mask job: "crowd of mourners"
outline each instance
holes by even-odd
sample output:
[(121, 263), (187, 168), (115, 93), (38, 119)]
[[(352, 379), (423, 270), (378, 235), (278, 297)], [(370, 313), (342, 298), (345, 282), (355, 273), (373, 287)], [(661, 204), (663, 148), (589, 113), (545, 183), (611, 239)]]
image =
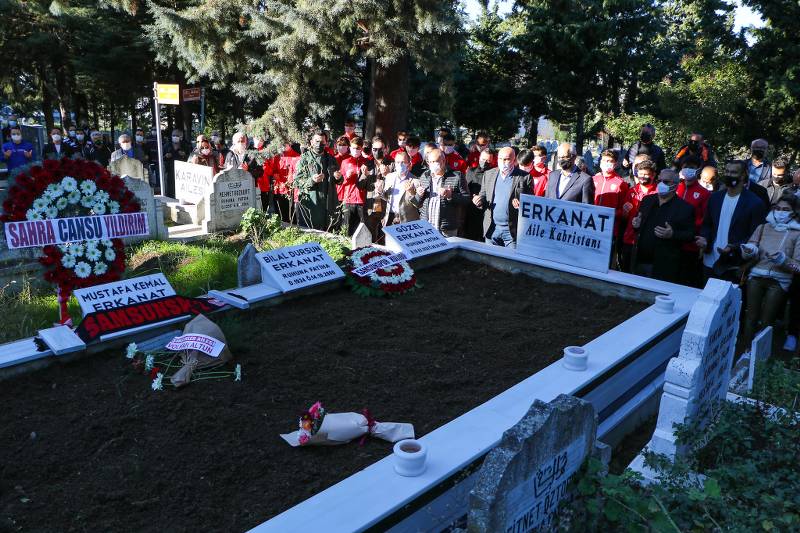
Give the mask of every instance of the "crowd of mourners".
[[(610, 268), (701, 288), (710, 276), (744, 286), (745, 311), (741, 341), (745, 347), (760, 328), (773, 324), (788, 312), (786, 350), (795, 351), (800, 330), (800, 282), (793, 277), (800, 269), (800, 169), (792, 173), (785, 159), (768, 160), (769, 144), (764, 138), (752, 141), (748, 158), (717, 162), (714, 152), (701, 133), (694, 133), (670, 159), (655, 141), (656, 129), (649, 124), (642, 125), (639, 140), (626, 150), (603, 150), (596, 161), (588, 153), (580, 157), (570, 143), (519, 149), (514, 146), (494, 147), (488, 134), (478, 133), (469, 145), (460, 144), (448, 127), (437, 130), (435, 142), (422, 142), (419, 137), (400, 131), (392, 145), (379, 134), (368, 139), (357, 136), (355, 122), (347, 120), (342, 135), (333, 139), (326, 130), (312, 130), (303, 146), (288, 143), (280, 154), (268, 153), (263, 137), (235, 133), (228, 147), (218, 132), (198, 136), (193, 146), (175, 129), (163, 147), (168, 197), (173, 194), (173, 161), (187, 161), (216, 169), (240, 168), (251, 173), (260, 191), (263, 210), (280, 216), (284, 221), (319, 230), (353, 232), (363, 222), (375, 243), (383, 240), (383, 226), (426, 219), (445, 236), (456, 236), (505, 247), (515, 247), (520, 194), (605, 206), (616, 210)], [(71, 127), (65, 132), (54, 128), (41, 158), (80, 157), (105, 165), (123, 156), (139, 159), (150, 171), (151, 184), (158, 187), (156, 131), (120, 135), (116, 145), (110, 145), (100, 131)], [(34, 159), (33, 146), (23, 139), (15, 119), (3, 131), (3, 159), (11, 170)]]

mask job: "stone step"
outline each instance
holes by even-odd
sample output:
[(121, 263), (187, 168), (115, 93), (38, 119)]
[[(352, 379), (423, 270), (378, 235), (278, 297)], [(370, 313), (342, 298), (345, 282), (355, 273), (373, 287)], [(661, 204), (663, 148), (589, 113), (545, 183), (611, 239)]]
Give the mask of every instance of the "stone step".
[(193, 224), (183, 224), (181, 225), (168, 227), (169, 240), (181, 242), (191, 242), (205, 238), (208, 234), (202, 226)]

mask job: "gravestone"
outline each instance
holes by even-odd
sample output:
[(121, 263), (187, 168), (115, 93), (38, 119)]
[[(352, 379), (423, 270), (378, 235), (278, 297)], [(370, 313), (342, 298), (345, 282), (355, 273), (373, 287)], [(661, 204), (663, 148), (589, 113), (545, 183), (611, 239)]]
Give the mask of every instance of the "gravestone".
[(361, 247), (368, 246), (372, 244), (372, 234), (363, 222), (359, 224), (351, 238), (351, 248), (354, 250)]
[(344, 273), (317, 241), (293, 246), (270, 250), (257, 254), (261, 268), (261, 279), (263, 284), (287, 292), (296, 290), (344, 278)]
[(773, 332), (772, 326), (769, 326), (758, 333), (752, 342), (751, 346), (746, 384), (746, 391), (750, 391), (753, 389), (755, 369), (756, 363), (766, 361), (770, 356), (772, 348)]
[(252, 244), (248, 243), (238, 258), (237, 263), (237, 267), (238, 287), (244, 287), (261, 283), (261, 265), (258, 260), (256, 248)]
[(167, 231), (164, 221), (162, 204), (160, 199), (154, 197), (153, 191), (148, 182), (129, 176), (123, 176), (122, 178), (127, 188), (135, 195), (141, 206), (141, 211), (146, 212), (147, 214), (150, 233), (149, 237), (131, 237), (123, 240), (127, 243), (136, 242), (149, 239), (167, 239)]
[(213, 183), (214, 173), (212, 167), (180, 161), (175, 161), (174, 165), (175, 185), (175, 189), (176, 199), (189, 204), (199, 204), (213, 189)]
[(252, 175), (246, 171), (236, 168), (230, 168), (219, 173), (214, 177), (211, 191), (204, 198), (204, 208), (203, 227), (209, 233), (224, 230), (229, 230), (238, 228), (244, 214), (248, 209), (257, 207), (255, 185)]
[(130, 158), (126, 156), (111, 162), (108, 167), (108, 169), (112, 174), (120, 176), (128, 176), (136, 179), (143, 180), (149, 184), (143, 163), (135, 158)]
[[(679, 355), (669, 361), (665, 374), (665, 382), (659, 409), (656, 429), (647, 447), (649, 451), (664, 455), (671, 459), (686, 452), (683, 446), (677, 444), (673, 428), (675, 424), (692, 423), (697, 422), (702, 428), (710, 421), (714, 413), (714, 407), (726, 398), (738, 330), (741, 295), (739, 288), (729, 282), (711, 278), (691, 309), (681, 340)], [(654, 480), (654, 473), (644, 466), (644, 456), (639, 454), (630, 467), (644, 474), (646, 480)]]
[(393, 251), (404, 253), (409, 260), (450, 249), (454, 246), (435, 228), (426, 220), (415, 221), (391, 225), (384, 228), (386, 247)]
[(550, 524), (561, 502), (569, 497), (568, 485), (571, 478), (594, 448), (597, 424), (595, 411), (588, 402), (563, 394), (547, 404), (537, 399), (527, 413), (518, 423), (504, 433), (499, 445), (488, 454), (480, 470), (476, 484), (470, 494), (470, 505), (467, 530), (472, 533), (507, 532), (529, 531)]

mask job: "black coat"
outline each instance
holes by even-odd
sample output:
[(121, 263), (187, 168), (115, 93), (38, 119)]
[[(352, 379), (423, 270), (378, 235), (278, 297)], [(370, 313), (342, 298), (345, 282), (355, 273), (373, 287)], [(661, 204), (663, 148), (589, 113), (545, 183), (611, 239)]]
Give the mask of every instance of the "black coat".
[(652, 261), (653, 269), (652, 274), (653, 278), (673, 282), (677, 282), (680, 276), (681, 258), (681, 248), (684, 243), (691, 241), (694, 237), (694, 209), (692, 205), (676, 196), (664, 204), (659, 206), (659, 197), (656, 193), (643, 197), (638, 212), (641, 216), (641, 223), (636, 233), (636, 238), (632, 258), (633, 271), (636, 272), (636, 266), (639, 262), (638, 251), (639, 243), (643, 236), (643, 231), (652, 231), (652, 224), (651, 217), (658, 217), (659, 222), (655, 226), (663, 226), (663, 222), (668, 222), (673, 231), (673, 235), (670, 239), (659, 238), (649, 234), (647, 238), (656, 238), (658, 244), (654, 247)]

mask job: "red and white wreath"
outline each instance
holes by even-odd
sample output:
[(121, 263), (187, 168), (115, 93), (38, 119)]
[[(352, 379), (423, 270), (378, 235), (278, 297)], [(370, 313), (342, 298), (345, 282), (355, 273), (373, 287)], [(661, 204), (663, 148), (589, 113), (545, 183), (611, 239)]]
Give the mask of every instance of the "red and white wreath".
[(384, 268), (380, 268), (364, 276), (357, 275), (352, 271), (382, 258), (387, 258), (393, 256), (391, 252), (372, 246), (365, 246), (351, 251), (348, 255), (346, 267), (348, 281), (357, 293), (364, 295), (397, 295), (412, 291), (419, 286), (415, 273), (407, 261), (400, 261)]
[[(44, 161), (42, 166), (33, 166), (28, 171), (17, 176), (3, 205), (2, 221), (42, 220), (81, 216), (139, 212), (140, 206), (133, 193), (125, 187), (124, 181), (96, 163), (90, 161), (62, 159)], [(102, 239), (58, 245), (44, 246), (39, 261), (48, 268), (44, 276), (45, 280), (55, 284), (59, 289), (62, 303), (66, 301), (74, 289), (91, 286), (120, 279), (125, 269), (125, 248), (121, 239)]]

